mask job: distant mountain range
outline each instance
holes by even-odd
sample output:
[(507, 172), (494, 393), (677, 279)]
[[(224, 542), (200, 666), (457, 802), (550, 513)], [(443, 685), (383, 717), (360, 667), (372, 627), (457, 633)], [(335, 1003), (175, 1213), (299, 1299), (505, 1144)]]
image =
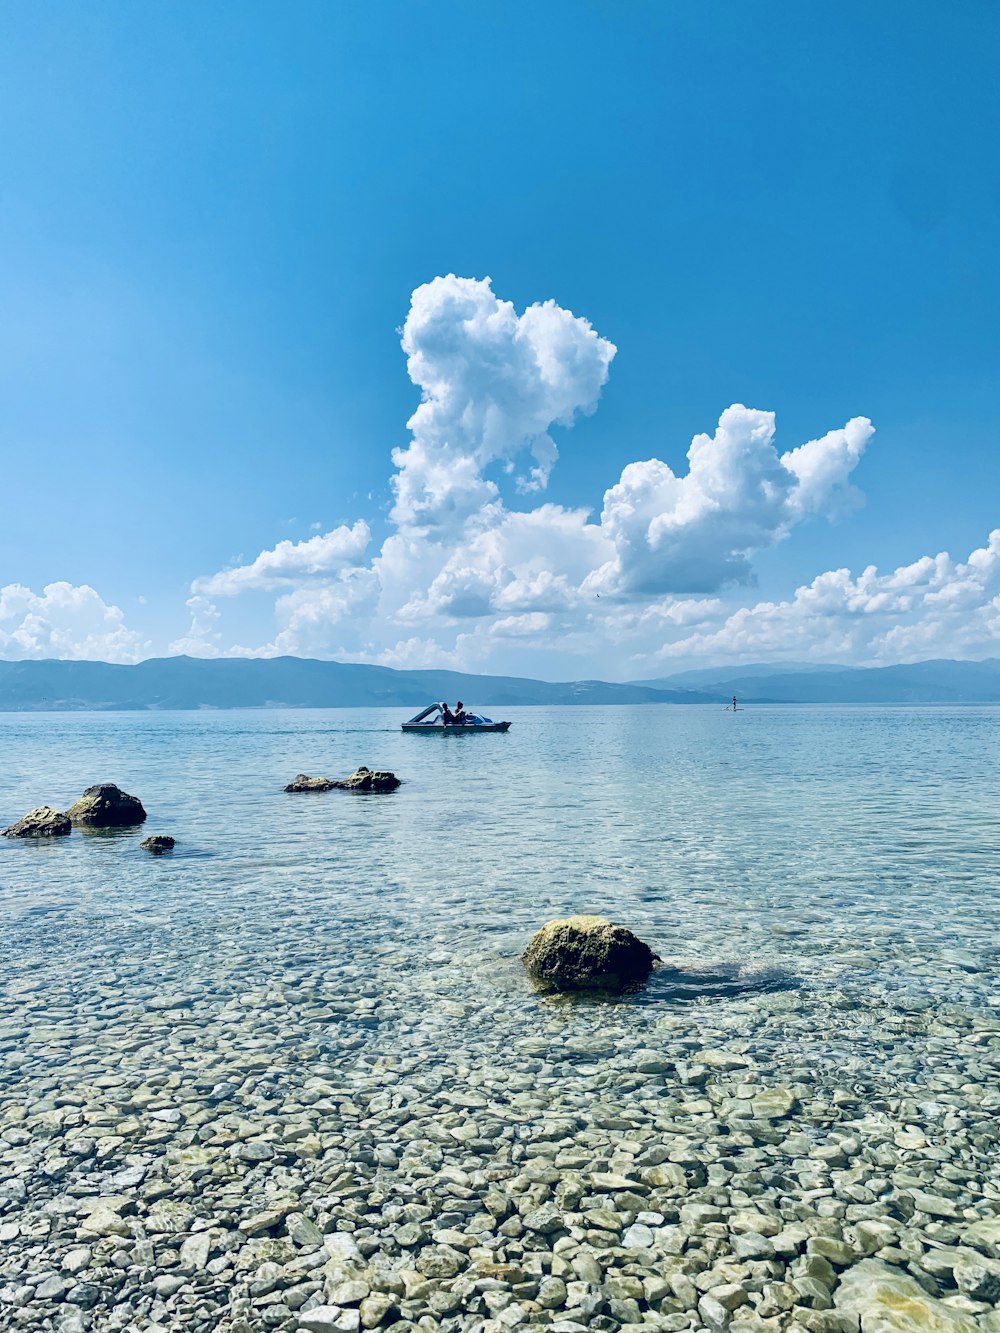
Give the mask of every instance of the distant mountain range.
[(635, 682), (654, 689), (690, 689), (727, 698), (737, 695), (742, 703), (991, 703), (1000, 702), (1000, 658), (981, 661), (936, 660), (876, 668), (853, 668), (831, 665), (818, 666), (798, 663), (768, 664), (688, 671), (660, 679)]
[(691, 690), (589, 681), (555, 683), (512, 677), (478, 676), (448, 671), (403, 671), (372, 665), (285, 657), (270, 659), (201, 659), (179, 656), (126, 665), (55, 660), (0, 662), (0, 711), (141, 710), (227, 709), (231, 708), (397, 706), (416, 710), (433, 701), (462, 699), (469, 708), (487, 710), (516, 705), (676, 703), (715, 703), (718, 696)]
[(197, 659), (184, 656), (150, 660), (134, 665), (63, 661), (0, 661), (0, 711), (171, 710), (287, 707), (295, 708), (388, 706), (417, 709), (434, 700), (464, 700), (468, 707), (488, 712), (517, 705), (632, 704), (719, 704), (736, 694), (741, 703), (872, 703), (877, 704), (1000, 703), (1000, 661), (934, 661), (880, 668), (853, 668), (793, 663), (767, 664), (689, 671), (654, 680), (615, 684), (596, 680), (556, 683), (516, 677), (472, 675), (449, 671), (402, 671), (378, 666), (286, 657), (271, 659)]

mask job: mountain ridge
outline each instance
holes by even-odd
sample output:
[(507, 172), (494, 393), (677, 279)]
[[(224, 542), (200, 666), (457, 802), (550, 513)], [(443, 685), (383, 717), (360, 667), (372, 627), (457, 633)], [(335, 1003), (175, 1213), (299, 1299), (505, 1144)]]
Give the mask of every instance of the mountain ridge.
[(661, 690), (632, 684), (598, 681), (546, 682), (524, 677), (482, 676), (443, 670), (403, 671), (381, 666), (290, 657), (263, 659), (203, 659), (180, 656), (150, 659), (131, 665), (49, 659), (0, 663), (0, 711), (136, 711), (286, 707), (290, 708), (398, 706), (417, 709), (436, 699), (463, 700), (472, 707), (485, 709), (524, 704), (716, 703), (718, 696), (684, 689)]
[(789, 703), (928, 704), (1000, 703), (1000, 658), (973, 661), (942, 659), (887, 667), (829, 667), (775, 663), (773, 674), (765, 674), (765, 664), (682, 672), (675, 676), (623, 683), (594, 680), (547, 682), (528, 677), (479, 675), (446, 670), (402, 670), (376, 665), (294, 657), (205, 659), (182, 656), (150, 659), (133, 665), (57, 660), (0, 661), (0, 712), (178, 710), (253, 708), (385, 707), (419, 708), (436, 699), (463, 699), (470, 707), (487, 711), (522, 705), (637, 704), (720, 704), (736, 694), (743, 704)]

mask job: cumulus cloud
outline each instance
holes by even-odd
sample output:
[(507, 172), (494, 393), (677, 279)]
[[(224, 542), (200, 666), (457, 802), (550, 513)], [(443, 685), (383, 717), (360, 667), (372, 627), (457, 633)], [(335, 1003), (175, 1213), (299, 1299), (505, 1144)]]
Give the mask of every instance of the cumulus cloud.
[(714, 435), (696, 435), (688, 451), (689, 472), (679, 477), (660, 459), (629, 464), (605, 495), (600, 526), (616, 550), (613, 559), (597, 570), (589, 585), (603, 593), (651, 596), (666, 593), (703, 593), (715, 591), (729, 583), (746, 583), (751, 575), (750, 555), (784, 538), (795, 523), (812, 513), (830, 512), (855, 498), (847, 481), (874, 429), (866, 418), (854, 418), (843, 427), (779, 456), (774, 444), (775, 414), (735, 404), (723, 411)]
[(54, 581), (43, 588), (41, 595), (18, 583), (0, 588), (0, 655), (8, 659), (30, 659), (59, 658), (79, 660), (98, 659), (123, 663), (138, 661), (149, 655), (151, 645), (138, 633), (127, 628), (121, 608), (105, 603), (93, 587)]
[(342, 525), (328, 532), (296, 543), (284, 539), (271, 549), (263, 551), (249, 564), (228, 569), (207, 577), (196, 579), (192, 587), (193, 592), (207, 597), (235, 595), (249, 590), (271, 590), (292, 584), (297, 580), (310, 576), (327, 574), (361, 562), (371, 539), (371, 532), (366, 522), (359, 520), (350, 527)]
[(391, 455), (398, 472), (392, 481), (395, 501), (391, 516), (398, 526), (432, 529), (454, 525), (497, 498), (498, 486), (481, 475), (490, 463), (501, 461), (512, 467), (522, 451), (529, 451), (534, 466), (517, 478), (522, 491), (544, 489), (558, 452), (549, 432), (551, 425), (571, 426), (578, 414), (593, 412), (617, 348), (595, 332), (590, 323), (550, 301), (530, 306), (519, 316), (511, 303), (496, 298), (489, 278), (477, 280), (452, 275), (437, 278), (415, 290), (401, 336), (409, 375), (421, 391), (421, 402), (407, 423), (413, 441)]
[[(738, 633), (718, 593), (752, 583), (752, 558), (813, 517), (837, 517), (861, 500), (850, 481), (874, 429), (865, 417), (779, 453), (773, 413), (735, 404), (723, 411), (714, 433), (694, 437), (681, 475), (658, 457), (628, 464), (604, 495), (601, 513), (525, 498), (545, 487), (558, 454), (552, 433), (596, 409), (616, 348), (587, 322), (550, 300), (518, 311), (494, 293), (491, 282), (447, 275), (415, 289), (400, 338), (410, 376), (421, 398), (408, 423), (410, 443), (392, 452), (390, 532), (372, 555), (370, 530), (363, 521), (263, 551), (251, 562), (194, 581), (191, 642), (215, 643), (214, 599), (253, 590), (276, 590), (274, 638), (260, 647), (229, 652), (328, 654), (332, 649), (363, 660), (481, 666), (506, 642), (541, 649), (547, 640), (593, 661), (645, 660), (678, 644)], [(755, 627), (768, 618), (764, 610), (741, 608)], [(799, 613), (809, 600), (800, 589)]]
[(973, 551), (965, 561), (954, 561), (948, 553), (927, 556), (882, 575), (871, 565), (854, 578), (846, 568), (825, 572), (797, 590), (788, 600), (760, 602), (725, 615), (717, 625), (679, 637), (662, 646), (656, 655), (662, 661), (679, 658), (748, 660), (792, 654), (823, 660), (848, 660), (873, 664), (912, 660), (930, 656), (972, 656), (997, 651), (1000, 635), (1000, 531), (991, 532), (986, 546)]

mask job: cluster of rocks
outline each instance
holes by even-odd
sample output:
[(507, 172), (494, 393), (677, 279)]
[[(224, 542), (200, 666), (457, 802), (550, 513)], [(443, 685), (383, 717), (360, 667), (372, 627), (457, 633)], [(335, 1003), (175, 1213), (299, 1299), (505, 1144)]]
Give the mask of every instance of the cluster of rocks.
[(393, 772), (385, 771), (372, 771), (363, 765), (343, 780), (334, 780), (317, 776), (312, 777), (301, 773), (283, 788), (285, 792), (323, 792), (335, 789), (380, 793), (394, 791), (402, 784)]
[(38, 807), (13, 824), (2, 830), (3, 836), (14, 838), (39, 838), (68, 835), (74, 825), (90, 828), (108, 828), (136, 826), (146, 820), (147, 814), (140, 800), (124, 792), (114, 784), (97, 784), (86, 789), (81, 797), (66, 812), (60, 812), (49, 806)]
[[(96, 784), (86, 789), (81, 797), (65, 813), (48, 806), (38, 807), (2, 831), (2, 835), (9, 838), (28, 838), (35, 839), (68, 836), (74, 825), (91, 829), (106, 829), (135, 827), (147, 820), (147, 813), (139, 799), (123, 791), (116, 784)], [(174, 847), (174, 839), (165, 835), (157, 835), (144, 840), (139, 846), (157, 855)]]

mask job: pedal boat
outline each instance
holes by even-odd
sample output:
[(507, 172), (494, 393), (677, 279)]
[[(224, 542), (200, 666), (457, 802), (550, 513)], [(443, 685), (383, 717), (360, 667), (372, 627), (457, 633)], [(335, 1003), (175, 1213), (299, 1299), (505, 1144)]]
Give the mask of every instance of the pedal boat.
[(507, 732), (512, 724), (508, 721), (496, 721), (478, 714), (468, 714), (466, 722), (456, 725), (445, 725), (443, 721), (443, 711), (441, 703), (434, 703), (402, 725), (401, 729), (405, 732), (424, 734), (473, 734), (487, 732)]

